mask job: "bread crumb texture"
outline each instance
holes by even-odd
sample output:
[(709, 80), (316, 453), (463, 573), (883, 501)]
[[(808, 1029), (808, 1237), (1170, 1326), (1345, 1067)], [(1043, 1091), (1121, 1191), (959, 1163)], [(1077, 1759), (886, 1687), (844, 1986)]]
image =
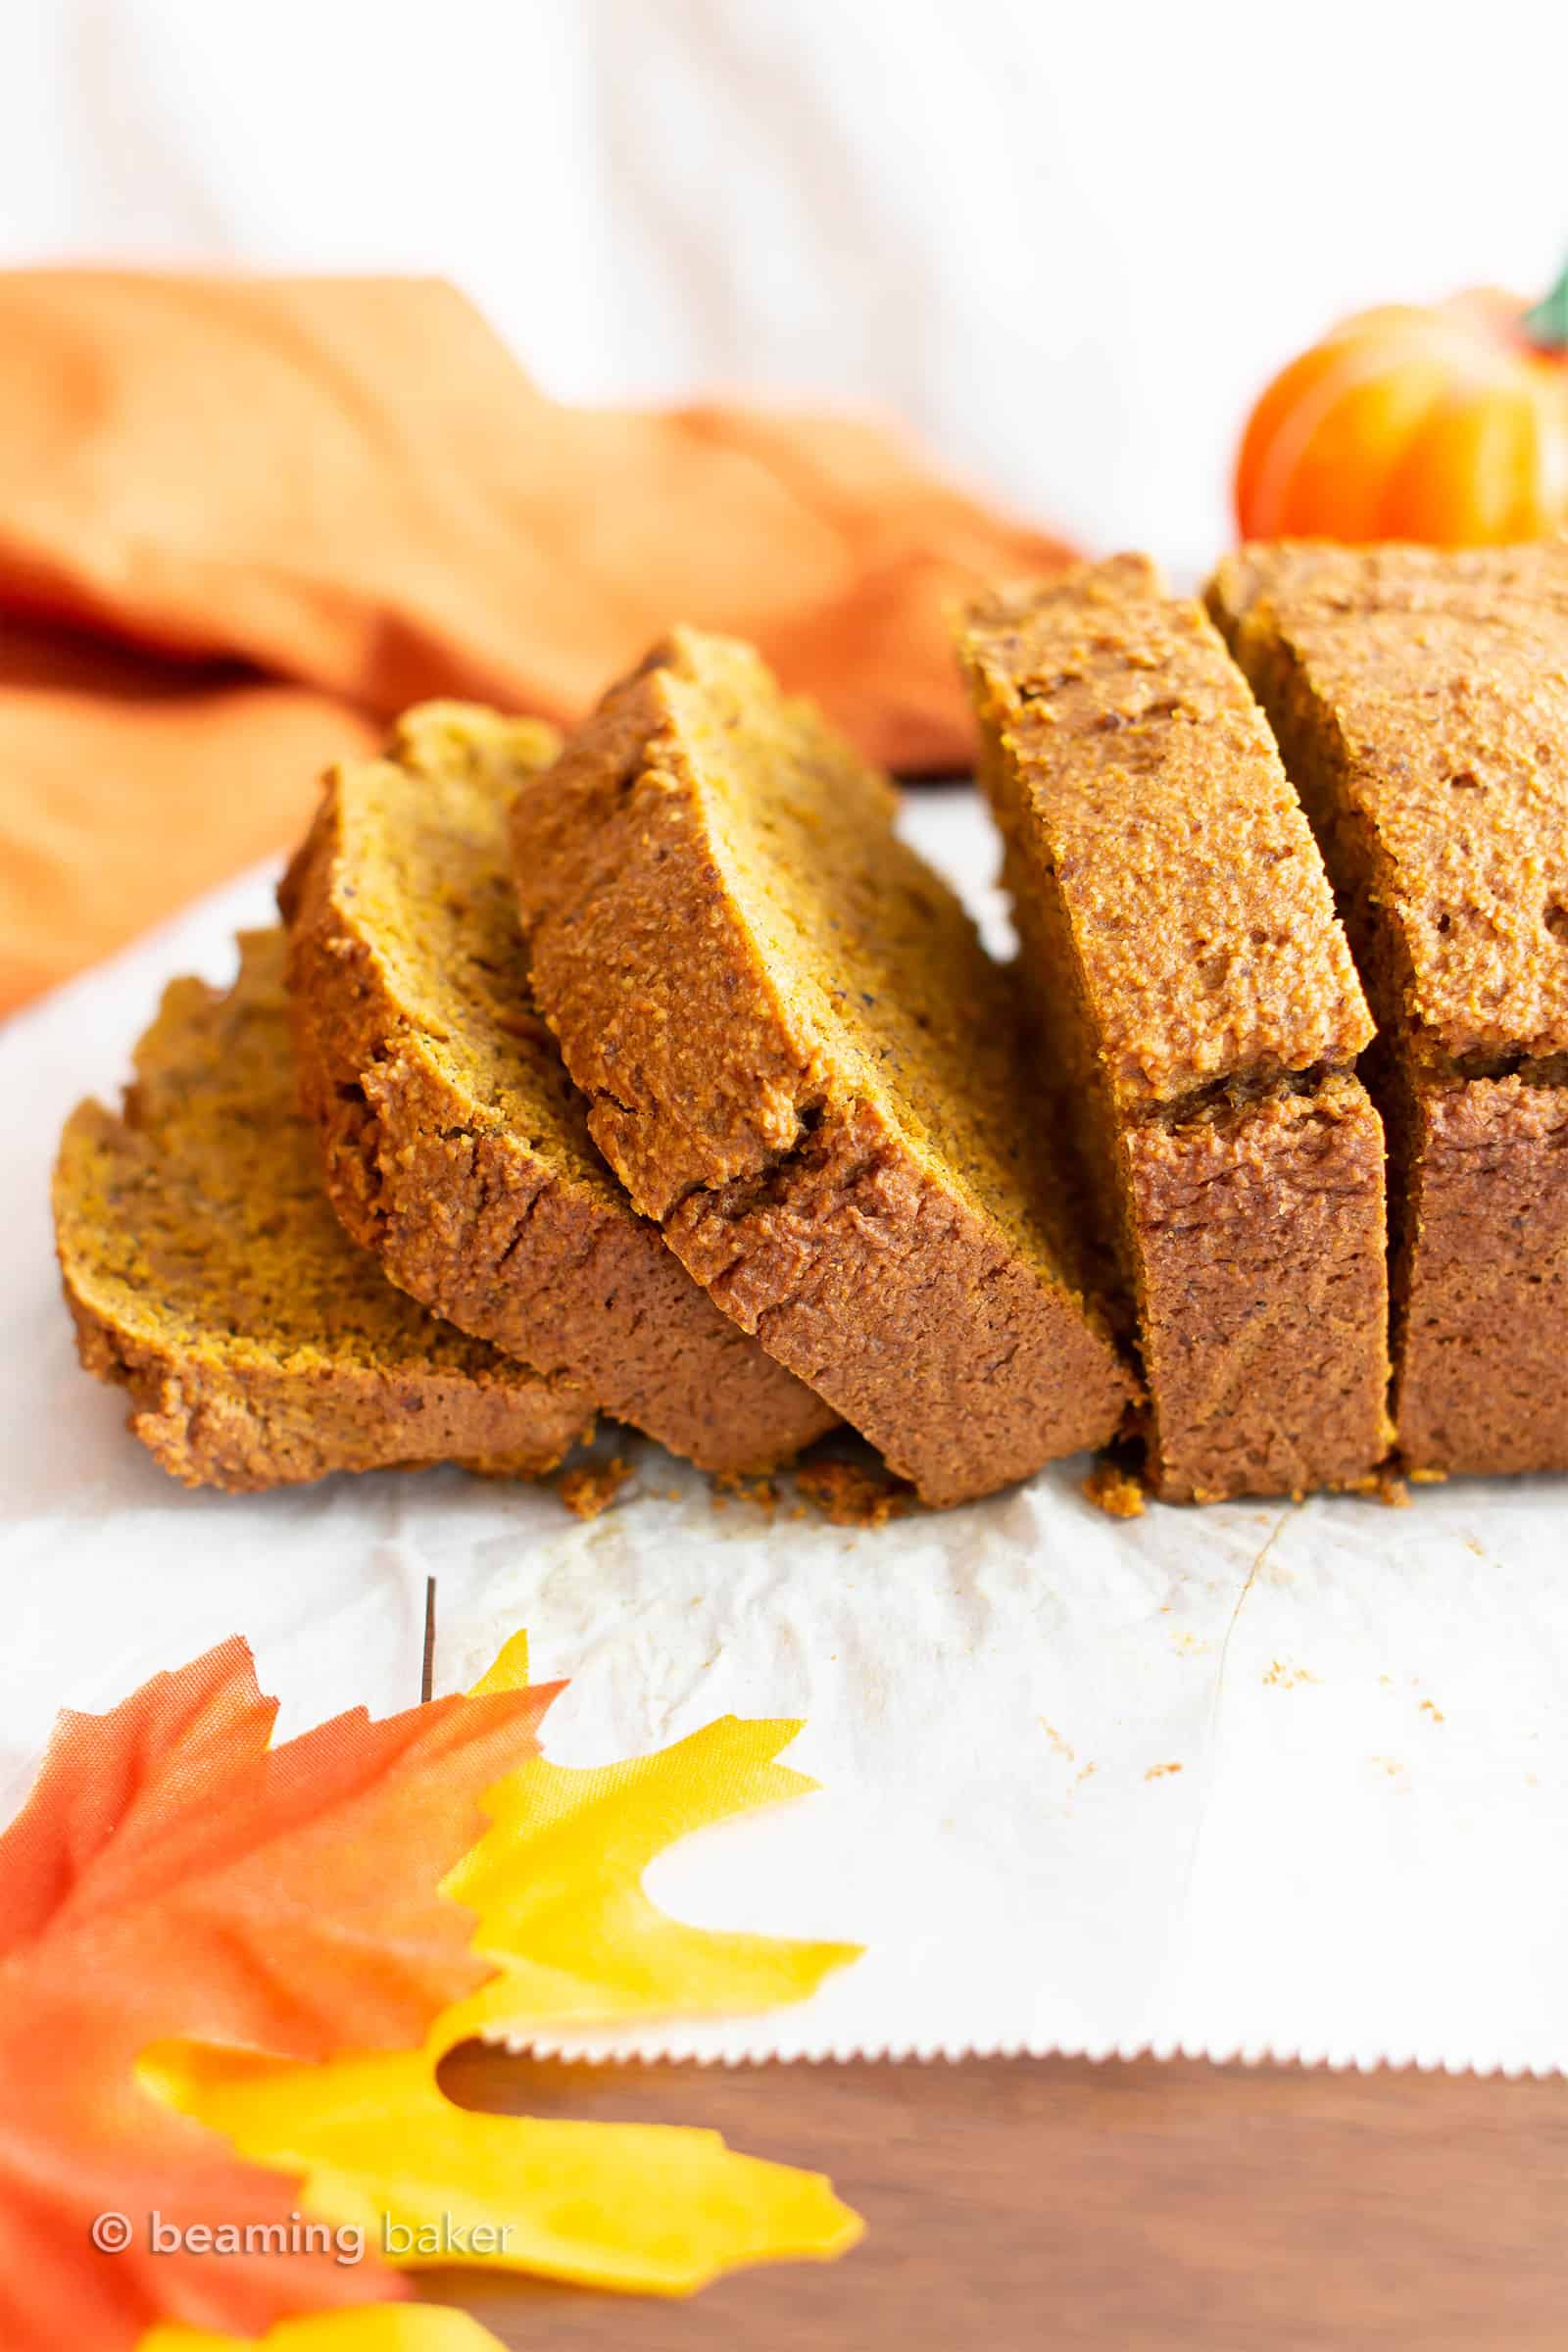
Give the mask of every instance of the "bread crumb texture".
[(561, 1471), (556, 1480), (556, 1491), (565, 1508), (574, 1516), (585, 1521), (596, 1519), (614, 1504), (621, 1491), (633, 1474), (633, 1465), (624, 1457), (616, 1455), (606, 1461), (577, 1464)]

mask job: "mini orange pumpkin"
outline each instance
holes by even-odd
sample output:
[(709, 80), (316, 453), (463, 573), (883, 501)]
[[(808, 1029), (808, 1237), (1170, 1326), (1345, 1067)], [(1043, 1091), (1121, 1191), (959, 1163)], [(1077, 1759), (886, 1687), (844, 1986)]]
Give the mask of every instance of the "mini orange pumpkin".
[(1497, 289), (1469, 290), (1435, 306), (1387, 306), (1350, 317), (1285, 368), (1259, 399), (1246, 429), (1235, 477), (1235, 509), (1243, 537), (1320, 536), (1349, 542), (1403, 538), (1443, 546), (1496, 544), (1545, 535), (1568, 525), (1568, 274), (1567, 270), (1552, 293), (1533, 309)]

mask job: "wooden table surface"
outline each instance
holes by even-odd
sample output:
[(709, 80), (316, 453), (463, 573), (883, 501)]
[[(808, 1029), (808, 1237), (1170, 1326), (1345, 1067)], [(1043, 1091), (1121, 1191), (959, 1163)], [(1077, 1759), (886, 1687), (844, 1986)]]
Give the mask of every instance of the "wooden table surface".
[(1134, 2062), (987, 2061), (725, 2069), (560, 2066), (470, 2047), (453, 2054), (443, 2080), (463, 2103), (497, 2110), (712, 2125), (741, 2149), (823, 2170), (870, 2225), (867, 2239), (837, 2265), (789, 2265), (741, 2274), (683, 2303), (607, 2296), (521, 2280), (429, 2274), (427, 2292), (471, 2310), (507, 2344), (633, 2352), (861, 2352), (861, 2348), (1079, 2352), (1561, 2352), (1568, 2343), (1568, 2086), (1561, 2082)]

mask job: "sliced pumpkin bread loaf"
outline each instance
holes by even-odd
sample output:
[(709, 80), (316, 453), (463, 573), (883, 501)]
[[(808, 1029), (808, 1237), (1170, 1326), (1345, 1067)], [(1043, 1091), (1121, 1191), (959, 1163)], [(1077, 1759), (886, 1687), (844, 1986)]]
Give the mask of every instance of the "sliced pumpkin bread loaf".
[(508, 853), (507, 818), (513, 794), (560, 749), (552, 729), (467, 707), (430, 704), (406, 715), (384, 760), (344, 764), (329, 776), (318, 819), (280, 893), (291, 931), (290, 981), (303, 1100), (318, 1134), (327, 1191), (346, 1227), (401, 1288), (454, 1324), (534, 1366), (585, 1383), (604, 1408), (715, 1473), (757, 1472), (790, 1458), (838, 1417), (714, 1306), (665, 1247), (657, 1225), (637, 1215), (589, 1138), (586, 1111), (531, 997)]
[(283, 981), (284, 937), (272, 930), (243, 937), (239, 977), (226, 995), (191, 978), (174, 982), (135, 1054), (135, 1080), (119, 1114), (88, 1101), (67, 1122), (54, 1178), (54, 1208), (60, 1263), (85, 1367), (130, 1391), (130, 1428), (167, 1470), (187, 1483), (246, 1491), (316, 1478), (329, 1471), (457, 1460), (484, 1470), (541, 1474), (592, 1428), (593, 1399), (583, 1387), (543, 1378), (439, 1322), (391, 1286), (343, 1232), (322, 1192), (314, 1138), (296, 1105)]
[(1134, 1389), (1100, 1312), (1084, 1296), (1056, 1171), (1019, 1042), (1013, 992), (948, 886), (894, 834), (895, 794), (805, 703), (786, 699), (749, 647), (682, 630), (609, 695), (553, 770), (518, 794), (514, 824), (515, 869), (538, 996), (590, 1107), (589, 1128), (641, 1211), (662, 1221), (668, 1244), (725, 1310), (833, 1404), (934, 1504), (980, 1495), (1112, 1433)]
[(1402, 1458), (1417, 1473), (1568, 1469), (1568, 544), (1452, 553), (1396, 546), (1355, 550), (1307, 545), (1247, 548), (1219, 567), (1208, 600), (1265, 708), (1322, 847), (1381, 1031), (1369, 1070), (1390, 1136), (1396, 1420)]
[(1004, 841), (1004, 868), (1046, 1064), (1067, 1074), (1066, 1114), (1133, 1306), (1150, 1396), (1148, 1477), (1163, 1497), (1192, 1501), (1358, 1483), (1371, 1474), (1388, 1445), (1383, 1141), (1377, 1115), (1352, 1067), (1372, 1028), (1319, 856), (1259, 710), (1200, 605), (1171, 598), (1148, 560), (1126, 556), (974, 604), (956, 639), (982, 734), (982, 776)]

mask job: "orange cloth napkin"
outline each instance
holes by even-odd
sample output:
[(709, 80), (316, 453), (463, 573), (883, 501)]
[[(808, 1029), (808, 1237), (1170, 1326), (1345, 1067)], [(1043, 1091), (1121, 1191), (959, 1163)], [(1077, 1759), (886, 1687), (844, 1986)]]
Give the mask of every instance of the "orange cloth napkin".
[(388, 715), (421, 695), (467, 695), (568, 723), (678, 618), (755, 638), (788, 684), (813, 692), (875, 759), (908, 773), (964, 765), (970, 739), (945, 637), (944, 605), (972, 581), (1054, 566), (1068, 554), (1059, 541), (1003, 520), (936, 478), (895, 437), (860, 422), (709, 406), (650, 414), (566, 409), (540, 394), (463, 297), (437, 281), (223, 280), (80, 271), (0, 274), (0, 1007), (9, 1006), (108, 951), (192, 895), (299, 833), (326, 759), (374, 739)]

